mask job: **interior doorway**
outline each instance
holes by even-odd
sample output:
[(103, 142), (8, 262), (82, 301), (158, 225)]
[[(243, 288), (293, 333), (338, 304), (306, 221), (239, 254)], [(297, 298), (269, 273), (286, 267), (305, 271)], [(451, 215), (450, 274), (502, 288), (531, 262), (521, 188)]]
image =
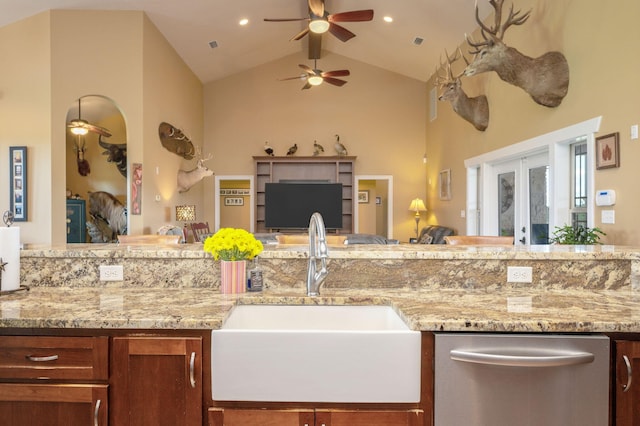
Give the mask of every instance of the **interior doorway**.
[(358, 194), (356, 198), (354, 212), (354, 232), (359, 233), (379, 235), (388, 238), (393, 238), (393, 176), (389, 175), (356, 175), (355, 182)]
[(215, 175), (214, 198), (215, 220), (213, 233), (223, 227), (243, 228), (253, 233), (255, 225), (254, 208), (254, 179), (253, 175), (235, 175), (219, 176)]

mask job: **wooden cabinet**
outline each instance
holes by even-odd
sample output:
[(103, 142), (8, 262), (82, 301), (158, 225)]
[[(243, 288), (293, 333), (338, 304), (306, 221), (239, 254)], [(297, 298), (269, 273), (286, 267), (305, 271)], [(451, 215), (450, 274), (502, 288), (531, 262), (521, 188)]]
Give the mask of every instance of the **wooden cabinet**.
[(58, 426), (93, 425), (106, 426), (108, 417), (108, 337), (59, 337), (37, 336), (0, 336), (0, 415), (1, 423), (8, 426), (39, 425)]
[(273, 426), (422, 426), (424, 422), (424, 413), (420, 410), (364, 410), (302, 409), (298, 410), (294, 409), (285, 410), (271, 409), (209, 409), (209, 426), (241, 426), (250, 425)]
[(111, 388), (110, 424), (114, 426), (163, 426), (201, 426), (203, 397), (202, 384), (202, 339), (198, 337), (127, 337), (113, 337), (111, 361), (112, 365)]
[(268, 232), (265, 223), (265, 183), (285, 181), (307, 181), (316, 180), (342, 184), (342, 226), (341, 233), (353, 233), (354, 187), (354, 167), (355, 157), (278, 157), (263, 156), (254, 158), (256, 191), (255, 204), (256, 232)]
[(615, 401), (615, 426), (625, 426), (640, 425), (640, 341), (620, 340), (615, 340), (615, 351), (616, 355), (615, 364), (615, 376), (613, 394)]

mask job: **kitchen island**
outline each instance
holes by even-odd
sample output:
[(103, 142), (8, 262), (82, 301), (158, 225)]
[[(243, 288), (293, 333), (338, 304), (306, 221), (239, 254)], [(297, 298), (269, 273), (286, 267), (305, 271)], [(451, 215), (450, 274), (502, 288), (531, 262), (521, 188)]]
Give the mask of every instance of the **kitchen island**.
[[(313, 424), (313, 419), (332, 419), (335, 424), (352, 424), (362, 419), (370, 425), (377, 418), (385, 425), (428, 425), (432, 417), (434, 332), (581, 333), (603, 333), (632, 345), (640, 332), (640, 249), (608, 246), (473, 247), (423, 246), (419, 245), (330, 247), (329, 275), (318, 297), (306, 297), (307, 246), (269, 245), (260, 256), (266, 285), (262, 292), (223, 296), (219, 290), (219, 266), (198, 244), (165, 247), (94, 245), (26, 248), (21, 253), (21, 280), (30, 289), (0, 296), (0, 341), (18, 355), (5, 366), (0, 359), (0, 414), (5, 400), (14, 401), (21, 395), (34, 395), (50, 404), (58, 398), (60, 386), (78, 386), (78, 424), (83, 424), (89, 414), (99, 419), (98, 424), (158, 424), (159, 419), (171, 417), (172, 424), (239, 425), (275, 421), (282, 425)], [(327, 404), (223, 403), (211, 400), (210, 365), (211, 329), (219, 329), (235, 304), (389, 305), (414, 329), (422, 333), (421, 402), (414, 404)], [(62, 346), (83, 347), (93, 375), (77, 375), (87, 364), (42, 381), (42, 367), (57, 371), (57, 361), (32, 367), (21, 352)], [(532, 283), (507, 283), (507, 269), (512, 266), (531, 267)], [(111, 282), (99, 280), (99, 265), (123, 265), (124, 280)], [(24, 412), (34, 416), (39, 412), (31, 406)], [(48, 355), (47, 349), (36, 351), (36, 355)], [(88, 385), (92, 393), (82, 393)]]

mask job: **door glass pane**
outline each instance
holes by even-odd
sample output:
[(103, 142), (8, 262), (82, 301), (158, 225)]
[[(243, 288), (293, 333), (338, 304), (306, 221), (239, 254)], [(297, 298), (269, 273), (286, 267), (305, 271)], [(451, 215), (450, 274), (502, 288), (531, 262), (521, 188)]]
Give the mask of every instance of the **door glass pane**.
[(531, 240), (531, 244), (548, 244), (549, 226), (548, 174), (548, 165), (529, 169), (529, 179), (528, 183), (529, 187), (529, 222), (531, 225), (531, 231), (530, 236)]
[(515, 172), (511, 171), (512, 172), (503, 173), (498, 175), (498, 181), (499, 231), (499, 235), (504, 236), (514, 236), (515, 210), (514, 196), (515, 180)]

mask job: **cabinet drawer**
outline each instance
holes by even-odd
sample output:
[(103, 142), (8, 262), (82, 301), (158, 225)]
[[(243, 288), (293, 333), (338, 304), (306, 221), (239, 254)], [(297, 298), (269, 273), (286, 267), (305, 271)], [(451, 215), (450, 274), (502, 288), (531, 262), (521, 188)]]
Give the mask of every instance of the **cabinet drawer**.
[(43, 379), (108, 380), (108, 337), (59, 337), (37, 336), (0, 336), (0, 379)]

